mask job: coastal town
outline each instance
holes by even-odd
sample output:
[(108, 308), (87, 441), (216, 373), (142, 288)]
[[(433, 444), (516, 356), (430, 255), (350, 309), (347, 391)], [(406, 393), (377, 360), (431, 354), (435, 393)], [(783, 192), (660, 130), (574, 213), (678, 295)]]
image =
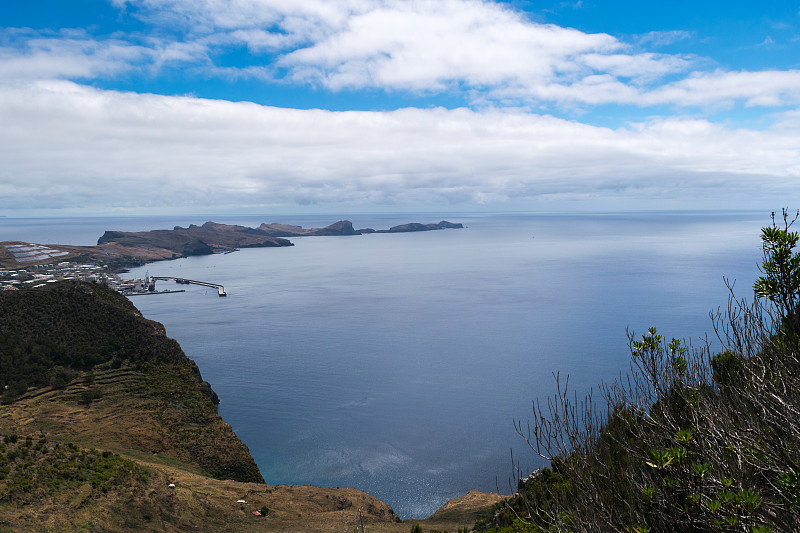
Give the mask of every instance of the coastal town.
[(463, 224), (444, 221), (426, 224), (413, 222), (377, 230), (371, 228), (355, 229), (349, 220), (342, 220), (321, 228), (307, 228), (276, 223), (264, 224), (254, 228), (217, 223), (209, 221), (199, 226), (192, 224), (185, 228), (177, 226), (170, 230), (155, 230), (139, 232), (106, 231), (94, 246), (40, 244), (22, 241), (0, 241), (0, 290), (19, 290), (33, 288), (63, 280), (78, 280), (104, 284), (127, 296), (184, 292), (183, 289), (171, 290), (156, 290), (156, 281), (171, 281), (181, 285), (198, 285), (215, 289), (220, 297), (228, 296), (223, 286), (216, 283), (173, 277), (148, 276), (144, 279), (124, 279), (119, 276), (129, 268), (159, 261), (193, 256), (231, 253), (243, 248), (282, 247), (295, 245), (287, 237), (328, 236), (351, 236), (381, 233), (408, 233), (463, 228)]
[(110, 272), (104, 266), (92, 263), (85, 263), (67, 260), (72, 255), (69, 250), (31, 243), (15, 242), (11, 244), (4, 244), (1, 249), (5, 260), (1, 264), (5, 267), (0, 269), (0, 290), (19, 290), (38, 287), (48, 283), (54, 283), (61, 280), (77, 280), (104, 283), (116, 288), (121, 286), (121, 281), (117, 275)]
[[(80, 257), (69, 259), (73, 255), (70, 251), (62, 250), (55, 247), (28, 243), (2, 244), (6, 258), (4, 265), (9, 264), (9, 255), (13, 265), (0, 268), (0, 291), (14, 291), (32, 289), (65, 280), (74, 280), (99, 283), (127, 296), (184, 292), (184, 289), (170, 290), (156, 290), (156, 281), (173, 281), (181, 285), (195, 284), (217, 289), (219, 296), (226, 296), (223, 286), (217, 284), (171, 277), (160, 277), (147, 275), (144, 279), (132, 278), (123, 278), (108, 265), (81, 261)], [(58, 262), (51, 260), (69, 258)]]
[(92, 264), (64, 261), (64, 262), (34, 265), (21, 268), (0, 270), (0, 290), (7, 291), (33, 289), (50, 283), (54, 283), (65, 280), (75, 280), (105, 284), (116, 291), (128, 295), (148, 292), (147, 280), (137, 279), (123, 279), (117, 274), (107, 271), (103, 266)]

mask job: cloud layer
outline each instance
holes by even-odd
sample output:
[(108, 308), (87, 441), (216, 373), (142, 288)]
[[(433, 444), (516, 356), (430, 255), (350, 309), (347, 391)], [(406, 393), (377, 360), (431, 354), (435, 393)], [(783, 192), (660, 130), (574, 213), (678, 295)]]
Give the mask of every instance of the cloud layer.
[(591, 126), (548, 116), (492, 111), (429, 109), (402, 109), (391, 112), (340, 112), (282, 109), (242, 103), (95, 90), (69, 82), (42, 82), (0, 89), (0, 158), (5, 162), (0, 172), (2, 209), (162, 206), (178, 202), (185, 206), (366, 205), (492, 205), (540, 197), (639, 200), (689, 197), (704, 203), (720, 194), (720, 184), (745, 203), (755, 187), (783, 194), (793, 190), (800, 173), (800, 151), (796, 129), (787, 126), (764, 132), (725, 128), (703, 120), (660, 119), (616, 130)]
[[(617, 37), (540, 23), (502, 4), (479, 0), (111, 0), (125, 20), (138, 21), (136, 28), (100, 34), (95, 30), (3, 28), (0, 40), (0, 210), (157, 208), (178, 204), (188, 208), (302, 206), (362, 206), (426, 207), (527, 206), (532, 202), (582, 201), (584, 206), (747, 207), (797, 194), (800, 171), (800, 71), (727, 69), (696, 55), (659, 53), (659, 46), (698, 38), (688, 31), (646, 32), (627, 43)], [(115, 79), (158, 80), (171, 76), (197, 81), (246, 79), (263, 84), (264, 89), (297, 87), (326, 94), (351, 93), (354, 111), (282, 109), (250, 103), (94, 89), (96, 82), (113, 87)], [(361, 93), (460, 96), (465, 108), (409, 108), (386, 111), (357, 110)], [(574, 120), (604, 105), (636, 110), (611, 129)], [(758, 110), (748, 123), (737, 122), (730, 110)]]
[[(6, 30), (0, 50), (0, 72), (7, 78), (38, 78), (87, 79), (112, 76), (135, 70), (157, 75), (165, 69), (191, 69), (197, 76), (247, 79), (296, 84), (334, 91), (377, 90), (418, 94), (468, 94), (473, 104), (530, 106), (537, 108), (617, 104), (637, 106), (720, 107), (735, 105), (778, 107), (800, 103), (800, 70), (728, 71), (696, 56), (659, 53), (645, 49), (692, 37), (685, 31), (649, 32), (630, 44), (604, 33), (590, 33), (532, 21), (525, 14), (486, 0), (345, 0), (337, 2), (311, 0), (109, 0), (129, 17), (148, 23), (149, 32), (100, 38), (74, 31), (56, 35)], [(230, 65), (220, 58), (244, 46), (249, 53), (247, 64)]]

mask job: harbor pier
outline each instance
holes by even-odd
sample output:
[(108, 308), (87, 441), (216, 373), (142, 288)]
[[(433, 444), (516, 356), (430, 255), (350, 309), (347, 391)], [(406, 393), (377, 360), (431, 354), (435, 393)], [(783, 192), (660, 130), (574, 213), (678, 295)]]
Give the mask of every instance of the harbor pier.
[(160, 280), (167, 281), (174, 281), (179, 284), (192, 284), (215, 288), (218, 290), (218, 294), (221, 298), (227, 296), (225, 291), (223, 285), (188, 279), (176, 277), (150, 276), (147, 279), (147, 286), (149, 291), (155, 291), (155, 283)]

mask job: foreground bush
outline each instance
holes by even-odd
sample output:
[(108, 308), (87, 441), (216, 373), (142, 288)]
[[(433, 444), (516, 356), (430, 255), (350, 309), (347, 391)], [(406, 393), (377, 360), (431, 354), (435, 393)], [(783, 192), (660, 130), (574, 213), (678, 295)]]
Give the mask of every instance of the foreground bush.
[(499, 531), (596, 531), (665, 532), (714, 531), (739, 532), (800, 531), (800, 290), (800, 254), (793, 253), (799, 236), (791, 230), (793, 221), (784, 210), (783, 217), (762, 231), (764, 258), (761, 277), (753, 285), (757, 299), (750, 303), (731, 295), (726, 311), (714, 315), (714, 329), (725, 350), (715, 355), (706, 349), (687, 349), (678, 339), (665, 340), (654, 327), (640, 337), (629, 335), (632, 358), (631, 373), (623, 380), (600, 386), (601, 400), (579, 400), (557, 381), (559, 391), (547, 401), (535, 403), (532, 421), (516, 428), (536, 453), (549, 461), (551, 465), (520, 484), (519, 493), (484, 527)]

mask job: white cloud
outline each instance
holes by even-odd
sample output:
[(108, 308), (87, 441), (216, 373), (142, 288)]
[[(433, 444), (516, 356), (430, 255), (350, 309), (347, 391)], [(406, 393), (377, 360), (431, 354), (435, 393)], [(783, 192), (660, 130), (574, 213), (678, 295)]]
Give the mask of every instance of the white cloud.
[[(797, 71), (755, 72), (697, 71), (699, 58), (682, 55), (639, 52), (615, 37), (537, 23), (501, 4), (484, 0), (297, 0), (289, 3), (282, 0), (112, 0), (117, 6), (131, 6), (134, 14), (162, 27), (177, 28), (213, 53), (214, 47), (245, 43), (255, 54), (276, 54), (237, 72), (235, 67), (212, 68), (208, 71), (272, 81), (283, 74), (295, 83), (312, 85), (336, 91), (370, 89), (431, 93), (455, 90), (473, 91), (474, 101), (546, 106), (554, 103), (561, 106), (615, 104), (642, 106), (666, 104), (677, 106), (730, 106), (740, 101), (749, 106), (781, 106), (798, 102)], [(659, 47), (692, 37), (690, 32), (677, 30), (646, 33), (638, 38), (637, 45)]]
[(345, 25), (352, 14), (370, 9), (379, 4), (378, 0), (339, 0), (332, 2), (325, 0), (297, 0), (290, 2), (283, 0), (110, 0), (113, 5), (128, 10), (136, 16), (157, 26), (178, 28), (192, 34), (209, 34), (221, 31), (233, 31), (247, 29), (271, 29), (312, 39), (319, 38), (322, 34)]
[(800, 70), (788, 70), (784, 71), (768, 70), (755, 72), (741, 71), (737, 72), (719, 71), (708, 73), (696, 73), (685, 79), (657, 88), (642, 96), (642, 104), (665, 103), (680, 103), (684, 105), (725, 105), (737, 101), (743, 101), (746, 106), (773, 106), (792, 105), (800, 103)]
[[(117, 5), (137, 7), (136, 15), (152, 23), (186, 32), (187, 37), (210, 48), (244, 44), (255, 54), (277, 54), (273, 61), (294, 83), (309, 84), (333, 90), (387, 89), (431, 93), (459, 87), (482, 91), (478, 98), (492, 98), (496, 92), (516, 95), (518, 102), (531, 102), (551, 93), (550, 87), (580, 85), (594, 77), (604, 75), (627, 79), (623, 83), (640, 85), (689, 68), (691, 61), (683, 56), (631, 52), (626, 44), (607, 34), (588, 34), (577, 30), (532, 22), (521, 14), (496, 3), (479, 0), (352, 0), (333, 3), (316, 0), (281, 1), (277, 0), (113, 0)], [(251, 64), (239, 74), (263, 78), (280, 76), (274, 68)], [(572, 98), (580, 102), (596, 101), (594, 95), (585, 99), (580, 91), (571, 90)], [(272, 63), (272, 58), (264, 57), (264, 63)], [(561, 103), (570, 99), (559, 97)]]
[(339, 112), (271, 108), (253, 104), (103, 91), (67, 82), (43, 82), (24, 86), (0, 86), (0, 149), (1, 209), (84, 207), (88, 209), (176, 204), (201, 207), (261, 205), (428, 205), (518, 202), (540, 198), (641, 199), (654, 195), (688, 203), (713, 199), (729, 206), (735, 197), (749, 205), (764, 194), (797, 195), (800, 175), (798, 132), (787, 122), (773, 132), (730, 129), (701, 120), (662, 119), (616, 130), (591, 126), (547, 116), (488, 110), (403, 109), (390, 112)]
[[(703, 60), (692, 56), (643, 52), (611, 35), (596, 34), (535, 22), (501, 4), (484, 0), (292, 0), (109, 0), (116, 6), (152, 25), (152, 35), (115, 35), (113, 39), (95, 39), (84, 32), (41, 35), (6, 29), (0, 50), (0, 74), (5, 79), (73, 79), (107, 78), (134, 71), (157, 77), (162, 69), (191, 69), (191, 75), (257, 79), (267, 84), (287, 81), (333, 91), (381, 90), (390, 93), (406, 91), (416, 94), (459, 93), (476, 105), (526, 106), (535, 109), (581, 109), (592, 105), (617, 104), (641, 107), (665, 105), (716, 109), (741, 103), (747, 106), (777, 107), (796, 104), (800, 99), (800, 71), (705, 71), (700, 68)], [(659, 46), (690, 37), (686, 31), (652, 32), (638, 38), (637, 46)], [(232, 47), (246, 45), (251, 54), (246, 66), (214, 63)]]
[(209, 62), (206, 45), (196, 42), (176, 42), (154, 38), (144, 39), (140, 42), (125, 40), (120, 36), (102, 40), (95, 39), (84, 31), (63, 30), (59, 33), (45, 32), (40, 34), (30, 30), (0, 29), (0, 79), (6, 82), (14, 80), (61, 79), (87, 79), (110, 78), (139, 70), (154, 73), (166, 66), (181, 64), (199, 65)]
[(680, 41), (690, 39), (694, 33), (683, 30), (672, 30), (668, 31), (652, 31), (640, 36), (637, 42), (641, 45), (648, 45), (657, 47), (670, 45)]
[(91, 78), (114, 75), (127, 71), (151, 57), (151, 49), (119, 40), (95, 41), (84, 34), (73, 32), (63, 32), (59, 34), (40, 35), (29, 31), (11, 30), (0, 29), (0, 42), (5, 43), (0, 48), (0, 79), (7, 81), (16, 79), (71, 78), (69, 79)]
[(419, 90), (441, 89), (452, 82), (478, 87), (487, 87), (509, 84), (524, 86), (543, 83), (564, 76), (571, 77), (586, 67), (580, 63), (580, 54), (614, 51), (621, 48), (621, 44), (606, 34), (593, 35), (550, 25), (535, 24), (504, 8), (482, 2), (458, 0), (398, 2), (352, 17), (347, 27), (312, 45), (286, 54), (280, 63), (291, 69), (295, 80), (315, 82), (334, 89), (370, 87)]

